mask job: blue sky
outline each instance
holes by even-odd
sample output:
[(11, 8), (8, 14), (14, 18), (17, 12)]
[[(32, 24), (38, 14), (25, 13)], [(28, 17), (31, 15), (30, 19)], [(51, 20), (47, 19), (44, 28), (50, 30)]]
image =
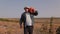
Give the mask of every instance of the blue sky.
[(20, 18), (21, 15), (24, 11), (23, 7), (24, 8), (26, 6), (30, 6), (35, 7), (38, 11), (38, 16), (36, 16), (40, 18), (41, 17), (52, 17), (50, 16), (56, 17), (60, 17), (60, 0), (0, 0), (0, 18)]

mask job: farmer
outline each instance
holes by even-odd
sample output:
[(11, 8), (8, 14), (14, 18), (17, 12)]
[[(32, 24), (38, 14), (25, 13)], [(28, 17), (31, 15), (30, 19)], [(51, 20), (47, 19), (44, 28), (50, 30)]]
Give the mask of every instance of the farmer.
[(30, 7), (31, 8), (27, 7), (24, 7), (25, 12), (23, 13), (22, 14), (20, 20), (20, 28), (22, 28), (22, 22), (24, 26), (24, 34), (33, 34), (33, 30), (34, 22), (34, 16), (37, 16), (38, 14), (38, 13), (34, 8)]
[(56, 31), (56, 34), (60, 34), (60, 26), (59, 26)]

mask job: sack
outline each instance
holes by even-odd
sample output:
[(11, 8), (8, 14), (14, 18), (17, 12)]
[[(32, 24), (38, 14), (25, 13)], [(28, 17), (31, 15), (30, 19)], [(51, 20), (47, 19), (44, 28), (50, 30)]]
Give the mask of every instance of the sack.
[(34, 13), (35, 9), (33, 8), (29, 8), (29, 13)]

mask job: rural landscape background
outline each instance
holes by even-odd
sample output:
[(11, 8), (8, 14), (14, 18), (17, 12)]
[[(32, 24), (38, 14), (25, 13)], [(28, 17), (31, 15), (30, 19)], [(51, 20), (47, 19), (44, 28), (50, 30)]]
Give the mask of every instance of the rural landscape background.
[[(52, 21), (51, 20), (51, 18), (35, 18), (34, 31), (33, 30), (34, 34), (49, 34), (50, 32), (49, 33), (50, 26), (51, 24), (52, 29), (51, 27), (52, 33), (52, 34), (56, 34), (56, 30), (60, 25), (60, 18), (54, 18), (54, 16)], [(21, 30), (20, 27), (19, 22), (19, 18), (0, 18), (0, 34), (23, 34), (23, 27)], [(50, 23), (51, 21), (52, 23)]]
[[(0, 0), (0, 34), (23, 34), (23, 27), (21, 30), (19, 23), (19, 18), (20, 18), (22, 13), (25, 12), (24, 9), (24, 7), (28, 6), (29, 7), (34, 7), (38, 12), (38, 16), (36, 16), (35, 21), (33, 34), (56, 34), (56, 31), (57, 29), (60, 25), (60, 0)], [(52, 16), (53, 16), (53, 17), (52, 18)], [(44, 18), (41, 18), (42, 17)], [(45, 17), (46, 17), (46, 18), (45, 19)]]

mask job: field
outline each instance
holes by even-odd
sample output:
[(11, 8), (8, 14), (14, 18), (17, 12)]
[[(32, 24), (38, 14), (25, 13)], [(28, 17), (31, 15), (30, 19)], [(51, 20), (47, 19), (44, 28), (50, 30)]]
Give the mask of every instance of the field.
[[(21, 30), (19, 23), (19, 19), (17, 18), (2, 18), (4, 19), (0, 18), (0, 34), (23, 34), (23, 27)], [(49, 30), (50, 26), (49, 27), (50, 23), (50, 18), (36, 18), (35, 21), (33, 34), (49, 34)], [(52, 30), (53, 34), (56, 34), (56, 30), (58, 27), (59, 25), (60, 27), (60, 18), (53, 18), (52, 25)]]

